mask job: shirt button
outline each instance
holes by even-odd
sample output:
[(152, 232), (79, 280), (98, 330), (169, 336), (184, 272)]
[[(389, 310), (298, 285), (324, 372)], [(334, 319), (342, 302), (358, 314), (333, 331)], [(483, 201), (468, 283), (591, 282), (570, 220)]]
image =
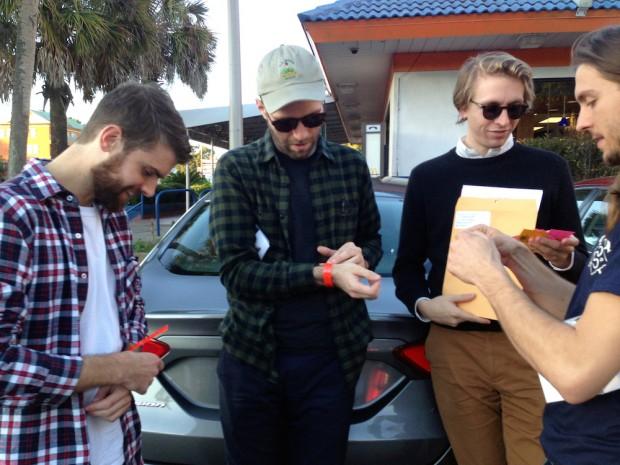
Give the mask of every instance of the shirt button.
[(80, 277), (83, 279), (87, 279), (88, 276), (87, 273), (83, 272), (84, 273), (81, 273)]
[(80, 233), (76, 233), (75, 236), (76, 239), (80, 239), (82, 238), (82, 234)]
[(74, 198), (72, 195), (67, 195), (66, 199), (68, 202), (72, 202)]

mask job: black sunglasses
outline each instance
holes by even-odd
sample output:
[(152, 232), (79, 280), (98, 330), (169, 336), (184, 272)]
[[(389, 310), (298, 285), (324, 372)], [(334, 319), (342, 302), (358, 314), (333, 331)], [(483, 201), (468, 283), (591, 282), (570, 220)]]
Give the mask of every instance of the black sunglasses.
[(509, 118), (514, 120), (522, 117), (528, 109), (528, 105), (523, 103), (512, 103), (503, 107), (497, 103), (481, 104), (470, 99), (470, 101), (482, 109), (482, 114), (485, 119), (490, 120), (494, 120), (499, 117), (504, 109), (506, 109)]
[(306, 128), (316, 128), (325, 122), (326, 117), (326, 113), (311, 113), (313, 114), (306, 115), (300, 118), (293, 118), (293, 117), (274, 120), (267, 114), (267, 116), (271, 124), (280, 132), (289, 132), (297, 128), (300, 121)]

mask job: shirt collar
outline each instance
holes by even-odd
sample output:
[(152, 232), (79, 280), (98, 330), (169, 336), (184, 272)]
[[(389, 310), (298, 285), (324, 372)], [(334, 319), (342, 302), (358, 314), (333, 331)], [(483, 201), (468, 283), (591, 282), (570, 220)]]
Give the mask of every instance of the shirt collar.
[(67, 192), (57, 181), (45, 167), (50, 160), (35, 159), (31, 159), (25, 166), (20, 176), (23, 183), (28, 186), (33, 195), (37, 198), (43, 200), (54, 196), (60, 193)]
[(488, 150), (486, 154), (479, 154), (476, 150), (469, 147), (464, 143), (464, 137), (458, 139), (456, 147), (456, 151), (457, 155), (463, 158), (475, 159), (480, 158), (489, 158), (497, 156), (502, 154), (506, 152), (511, 149), (514, 145), (514, 139), (512, 135), (510, 135), (502, 146), (498, 148), (492, 148)]

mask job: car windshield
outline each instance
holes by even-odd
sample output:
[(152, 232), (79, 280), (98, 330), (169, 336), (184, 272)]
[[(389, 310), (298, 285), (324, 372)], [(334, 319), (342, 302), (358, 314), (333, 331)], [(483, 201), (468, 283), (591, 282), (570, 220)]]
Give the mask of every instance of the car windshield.
[[(172, 238), (166, 241), (165, 248), (158, 259), (171, 273), (190, 275), (219, 275), (220, 264), (218, 260), (213, 242), (209, 235), (208, 229), (209, 219), (209, 201), (202, 201), (200, 205), (195, 207), (195, 212), (181, 225), (170, 232)], [(402, 199), (398, 196), (385, 196), (380, 195), (376, 197), (381, 217), (382, 226), (381, 231), (384, 254), (376, 269), (382, 276), (391, 276), (393, 266), (397, 251), (402, 207)]]
[(584, 200), (589, 196), (593, 189), (591, 188), (579, 188), (575, 189), (575, 195), (577, 203), (578, 208), (579, 208)]
[(607, 203), (605, 199), (606, 195), (606, 191), (601, 191), (598, 196), (587, 209), (583, 216), (582, 223), (583, 231), (585, 240), (590, 249), (595, 247), (600, 237), (604, 234), (607, 217)]

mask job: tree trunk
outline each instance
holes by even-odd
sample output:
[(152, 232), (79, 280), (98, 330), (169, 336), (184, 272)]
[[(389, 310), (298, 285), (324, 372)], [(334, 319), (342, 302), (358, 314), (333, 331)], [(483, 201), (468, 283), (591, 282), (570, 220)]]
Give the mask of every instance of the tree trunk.
[(9, 144), (9, 157), (8, 176), (12, 177), (18, 174), (24, 166), (27, 156), (27, 143), (29, 126), (30, 100), (32, 89), (36, 47), (35, 43), (38, 20), (38, 14), (39, 0), (22, 0), (19, 12), (16, 47), (16, 61), (13, 85), (11, 123), (11, 132)]
[(66, 98), (66, 93), (64, 89), (50, 89), (49, 100), (50, 98), (50, 121), (51, 143), (50, 152), (52, 160), (61, 153), (68, 147), (67, 136)]

